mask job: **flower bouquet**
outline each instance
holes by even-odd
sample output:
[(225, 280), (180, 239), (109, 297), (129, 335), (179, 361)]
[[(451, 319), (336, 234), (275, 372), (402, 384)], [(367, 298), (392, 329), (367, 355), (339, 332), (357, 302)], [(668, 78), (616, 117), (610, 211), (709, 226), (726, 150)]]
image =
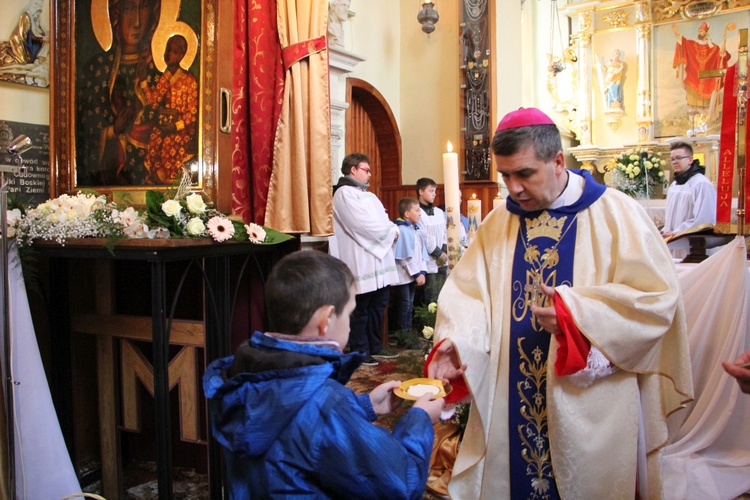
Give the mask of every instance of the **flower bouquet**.
[(80, 192), (75, 195), (64, 194), (26, 211), (22, 216), (11, 218), (9, 234), (14, 231), (20, 247), (30, 246), (35, 239), (54, 240), (63, 246), (69, 238), (105, 238), (110, 249), (118, 240), (129, 239), (203, 238), (210, 236), (216, 242), (233, 241), (248, 241), (259, 244), (274, 244), (291, 239), (289, 235), (252, 223), (248, 224), (230, 219), (207, 203), (200, 193), (192, 192), (184, 175), (179, 187), (171, 192), (153, 191), (146, 192), (146, 212), (140, 212), (132, 207), (123, 207), (107, 200), (105, 196), (89, 192)]
[(607, 184), (635, 198), (643, 198), (655, 192), (657, 187), (664, 185), (664, 174), (663, 167), (666, 163), (658, 154), (643, 148), (636, 148), (625, 151), (622, 155), (611, 160), (606, 167), (607, 174)]

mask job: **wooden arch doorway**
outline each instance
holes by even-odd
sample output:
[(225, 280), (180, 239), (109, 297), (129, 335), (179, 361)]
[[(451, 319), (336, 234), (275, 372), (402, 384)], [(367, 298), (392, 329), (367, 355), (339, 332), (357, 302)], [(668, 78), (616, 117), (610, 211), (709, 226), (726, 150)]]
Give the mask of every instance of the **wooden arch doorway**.
[(349, 105), (346, 114), (346, 153), (359, 152), (370, 156), (374, 166), (370, 190), (382, 200), (382, 189), (401, 185), (401, 168), (402, 160), (401, 139), (397, 124), (390, 107), (381, 93), (370, 84), (358, 78), (347, 78), (347, 101)]

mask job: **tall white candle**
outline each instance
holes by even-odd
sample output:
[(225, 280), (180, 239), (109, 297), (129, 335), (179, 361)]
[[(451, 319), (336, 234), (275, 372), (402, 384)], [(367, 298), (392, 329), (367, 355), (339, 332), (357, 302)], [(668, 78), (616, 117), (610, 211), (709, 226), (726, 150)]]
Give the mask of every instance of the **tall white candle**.
[(444, 193), (447, 223), (448, 256), (449, 258), (449, 270), (455, 266), (460, 256), (460, 198), (459, 181), (458, 154), (453, 151), (452, 145), (449, 140), (447, 144), (447, 152), (443, 154)]
[(479, 225), (482, 219), (482, 215), (481, 200), (476, 199), (476, 194), (472, 194), (472, 198), (468, 200), (467, 204), (468, 208), (468, 220), (469, 226), (468, 237), (469, 243), (472, 243)]

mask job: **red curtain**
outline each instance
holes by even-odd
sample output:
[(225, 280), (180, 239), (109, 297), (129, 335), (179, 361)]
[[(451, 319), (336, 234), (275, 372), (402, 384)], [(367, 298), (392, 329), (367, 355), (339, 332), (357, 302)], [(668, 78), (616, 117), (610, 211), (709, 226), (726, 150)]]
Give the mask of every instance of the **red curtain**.
[(236, 0), (235, 5), (234, 68), (232, 121), (233, 125), (232, 136), (233, 140), (232, 175), (233, 184), (232, 203), (233, 212), (240, 215), (247, 222), (264, 223), (266, 206), (273, 163), (273, 145), (282, 104), (284, 77), (277, 26), (277, 13), (276, 0)]

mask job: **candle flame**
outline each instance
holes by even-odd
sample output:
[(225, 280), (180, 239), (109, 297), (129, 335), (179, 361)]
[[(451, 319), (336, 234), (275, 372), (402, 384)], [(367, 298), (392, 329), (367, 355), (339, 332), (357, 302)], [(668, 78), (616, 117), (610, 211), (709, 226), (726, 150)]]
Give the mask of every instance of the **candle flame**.
[(453, 147), (451, 142), (449, 140), (447, 143), (447, 152), (449, 152), (449, 153), (453, 151)]
[(472, 194), (472, 199), (475, 200), (476, 200), (477, 197), (475, 193)]

